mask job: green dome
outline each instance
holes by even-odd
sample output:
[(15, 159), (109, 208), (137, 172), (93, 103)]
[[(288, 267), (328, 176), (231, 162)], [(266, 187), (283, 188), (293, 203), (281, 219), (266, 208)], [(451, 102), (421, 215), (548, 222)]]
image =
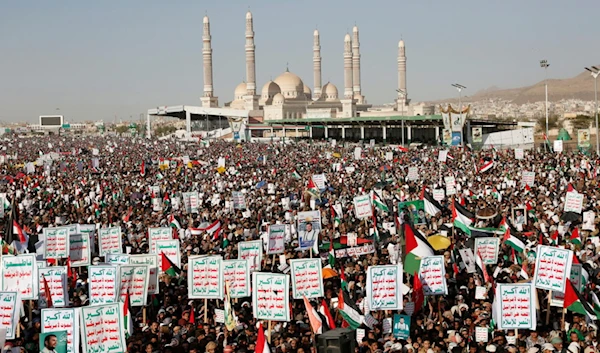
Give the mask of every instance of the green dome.
[(566, 129), (562, 128), (559, 132), (557, 139), (558, 140), (565, 140), (563, 141), (571, 140), (571, 138), (569, 134)]

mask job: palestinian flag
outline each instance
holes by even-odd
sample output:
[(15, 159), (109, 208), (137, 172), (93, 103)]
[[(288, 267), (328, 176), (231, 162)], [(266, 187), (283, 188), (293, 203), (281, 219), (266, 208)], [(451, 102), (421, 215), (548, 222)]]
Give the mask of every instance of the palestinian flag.
[(559, 234), (558, 230), (555, 230), (551, 235), (551, 241), (552, 245), (558, 245), (558, 242)]
[(537, 221), (537, 219), (536, 215), (535, 210), (532, 205), (528, 202), (526, 202), (525, 207), (526, 205), (526, 210), (529, 217), (533, 219), (535, 221)]
[(579, 236), (579, 231), (577, 227), (575, 227), (571, 233), (571, 235), (569, 239), (570, 242), (575, 245), (580, 245), (582, 244), (580, 234)]
[(320, 313), (326, 318), (326, 322), (330, 330), (331, 329), (335, 329), (336, 327), (335, 322), (332, 315), (331, 314), (328, 306), (324, 299), (321, 300), (321, 305), (319, 309), (319, 313)]
[(424, 209), (426, 213), (432, 216), (434, 216), (438, 214), (443, 208), (439, 202), (433, 199), (433, 197), (429, 194), (423, 190), (422, 195), (422, 199), (424, 202)]
[(593, 309), (597, 317), (600, 317), (600, 301), (598, 298), (598, 297), (594, 291), (590, 292), (592, 300)]
[(597, 319), (595, 312), (580, 294), (578, 290), (573, 285), (569, 278), (567, 278), (566, 283), (564, 299), (563, 304), (563, 308), (565, 308), (576, 313), (583, 315), (593, 321)]
[(420, 232), (416, 230), (409, 223), (404, 223), (404, 233), (406, 245), (405, 244), (406, 254), (404, 264), (404, 271), (409, 274), (418, 272), (420, 267), (420, 262), (423, 257), (434, 255), (434, 250), (424, 236)]
[(494, 167), (494, 163), (492, 159), (491, 161), (487, 161), (479, 168), (478, 173), (484, 173), (490, 170)]
[(307, 192), (312, 196), (316, 198), (319, 198), (320, 196), (320, 192), (319, 190), (312, 179), (313, 178), (309, 178), (307, 186)]
[(348, 283), (346, 280), (346, 279), (343, 266), (340, 269), (340, 286), (342, 290), (347, 291), (348, 289)]
[(300, 174), (294, 169), (292, 172), (292, 177), (297, 180), (300, 180), (301, 178)]
[(129, 291), (127, 291), (125, 299), (123, 306), (123, 315), (125, 327), (125, 337), (127, 338), (132, 336), (134, 331), (133, 319), (132, 316), (130, 308), (131, 306), (130, 299), (130, 295)]
[(164, 252), (161, 252), (161, 271), (172, 277), (174, 277), (181, 273), (181, 270), (166, 256)]
[(469, 228), (473, 222), (472, 220), (475, 218), (475, 215), (459, 204), (458, 205), (454, 199), (452, 201), (452, 218), (454, 226), (460, 229), (468, 235), (471, 235), (471, 229)]
[(471, 238), (472, 237), (494, 237), (498, 234), (503, 234), (503, 233), (500, 229), (496, 228), (483, 228), (471, 227), (471, 226), (467, 228), (469, 228)]
[(303, 300), (306, 312), (307, 312), (309, 319), (310, 325), (314, 334), (322, 334), (323, 332), (323, 323), (320, 317), (317, 312), (306, 297), (307, 296), (303, 296)]
[(338, 311), (342, 318), (350, 325), (348, 326), (355, 330), (364, 322), (364, 316), (346, 291), (340, 289), (338, 299)]
[(371, 194), (372, 205), (376, 207), (385, 212), (389, 212), (389, 209), (387, 205), (375, 191), (372, 191)]
[(503, 218), (501, 224), (500, 222), (501, 229), (505, 230), (503, 238), (503, 242), (519, 253), (523, 252), (525, 248), (525, 245), (523, 241), (516, 236), (511, 234), (510, 229), (508, 226), (505, 218)]
[(483, 262), (483, 261), (479, 252), (478, 251), (475, 255), (476, 269), (481, 279), (486, 283), (491, 283), (492, 279), (489, 275), (487, 271), (486, 266)]
[[(330, 205), (330, 209), (332, 222), (334, 226), (334, 228), (339, 226), (341, 223), (340, 214), (341, 216), (341, 205), (337, 204), (335, 205)], [(339, 211), (338, 209), (339, 207)]]
[(336, 259), (335, 255), (335, 251), (333, 245), (333, 241), (330, 241), (330, 246), (328, 255), (328, 259), (329, 265), (333, 268), (331, 269), (335, 268), (335, 259)]

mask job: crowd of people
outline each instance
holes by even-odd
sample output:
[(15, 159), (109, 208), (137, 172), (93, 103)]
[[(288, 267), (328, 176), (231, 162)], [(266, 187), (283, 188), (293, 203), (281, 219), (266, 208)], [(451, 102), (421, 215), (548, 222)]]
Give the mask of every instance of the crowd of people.
[[(597, 353), (597, 326), (593, 319), (548, 303), (548, 291), (537, 290), (537, 330), (499, 330), (493, 319), (494, 286), (499, 283), (529, 282), (533, 276), (536, 245), (551, 244), (572, 249), (588, 275), (580, 296), (590, 304), (600, 282), (598, 229), (597, 218), (585, 223), (582, 214), (564, 211), (567, 189), (583, 194), (583, 212), (600, 210), (596, 159), (581, 153), (556, 153), (526, 149), (523, 159), (516, 159), (513, 149), (502, 151), (433, 146), (406, 149), (395, 146), (361, 146), (360, 157), (356, 159), (355, 144), (330, 142), (258, 143), (211, 141), (209, 146), (200, 143), (111, 136), (50, 136), (33, 138), (5, 137), (0, 143), (2, 150), (0, 192), (5, 194), (5, 218), (13, 217), (29, 235), (28, 252), (35, 252), (36, 235), (42, 228), (73, 224), (94, 224), (98, 227), (121, 226), (124, 254), (148, 254), (147, 230), (151, 227), (168, 227), (170, 216), (180, 220), (181, 275), (161, 277), (158, 295), (153, 295), (145, 311), (134, 307), (134, 331), (127, 341), (128, 352), (218, 353), (254, 351), (259, 329), (253, 314), (251, 298), (238, 298), (233, 305), (236, 325), (232, 331), (216, 321), (214, 310), (223, 308), (223, 302), (187, 299), (187, 257), (194, 255), (214, 254), (230, 260), (238, 257), (238, 242), (264, 238), (269, 224), (291, 224), (291, 240), (286, 244), (285, 259), (308, 258), (311, 250), (297, 251), (296, 218), (299, 211), (320, 210), (322, 223), (318, 243), (323, 266), (328, 265), (329, 242), (349, 236), (373, 243), (374, 253), (336, 258), (331, 270), (338, 274), (324, 279), (325, 296), (312, 304), (316, 309), (325, 302), (333, 317), (336, 328), (348, 326), (335, 308), (341, 287), (371, 321), (361, 324), (355, 352), (452, 353), (505, 352), (518, 353)], [(456, 178), (456, 195), (439, 198), (440, 212), (421, 214), (415, 228), (426, 238), (435, 234), (448, 238), (450, 246), (435, 252), (444, 256), (448, 295), (427, 297), (418, 311), (369, 311), (365, 304), (368, 295), (366, 272), (369, 266), (402, 262), (405, 255), (404, 223), (414, 222), (399, 205), (445, 188), (448, 176)], [(470, 270), (454, 250), (472, 248), (474, 235), (453, 227), (452, 202), (458, 203), (474, 214), (473, 226), (482, 229), (498, 229), (503, 219), (509, 223), (512, 234), (522, 239), (527, 248), (515, 255), (510, 246), (501, 241), (498, 263), (486, 266), (493, 280), (488, 282)], [(303, 300), (291, 300), (291, 321), (266, 324), (272, 353), (316, 353), (319, 335), (314, 333)], [(19, 347), (28, 352), (39, 350), (40, 312), (35, 303), (20, 320), (21, 335), (3, 348)], [(389, 209), (374, 208), (375, 216), (367, 221), (355, 217), (353, 198), (374, 191)], [(69, 287), (70, 307), (88, 306), (87, 268), (78, 268), (78, 280)], [(187, 191), (199, 192), (198, 213), (188, 214), (182, 202), (172, 202)], [(399, 338), (392, 326), (394, 314), (410, 314), (409, 336)], [(191, 230), (219, 220), (227, 243), (204, 232), (192, 234)], [(316, 174), (324, 174), (326, 186), (315, 195), (307, 190), (308, 181)], [(413, 273), (404, 273), (404, 306), (413, 300)], [(15, 236), (9, 223), (3, 233), (4, 253), (15, 251), (10, 246)], [(248, 209), (232, 209), (232, 192), (243, 192)], [(263, 271), (282, 272), (274, 258), (264, 256)], [(523, 172), (535, 172), (534, 182), (523, 186)], [(579, 245), (568, 240), (576, 228), (583, 240)], [(154, 211), (152, 197), (162, 199), (161, 211)], [(338, 224), (331, 206), (342, 206)], [(477, 327), (487, 328), (487, 337), (476, 336)], [(443, 162), (438, 158), (441, 150), (448, 150), (448, 158)], [(484, 298), (475, 295), (479, 287), (485, 287)], [(219, 158), (226, 160), (224, 168), (219, 168)], [(418, 167), (416, 178), (408, 172)], [(95, 255), (94, 264), (105, 260)], [(490, 162), (493, 168), (481, 170)], [(342, 272), (347, 286), (342, 286)]]

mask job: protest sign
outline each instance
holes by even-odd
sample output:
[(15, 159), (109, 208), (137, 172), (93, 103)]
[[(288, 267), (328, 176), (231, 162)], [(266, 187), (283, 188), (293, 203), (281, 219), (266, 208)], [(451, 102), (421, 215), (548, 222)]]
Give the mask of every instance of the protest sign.
[(144, 265), (148, 266), (149, 279), (148, 280), (148, 294), (158, 294), (159, 283), (158, 282), (158, 255), (154, 254), (143, 254), (139, 255), (129, 255), (129, 264), (134, 265)]
[(585, 211), (587, 212), (583, 212), (583, 219), (582, 230), (588, 230), (593, 231), (595, 228), (595, 212), (593, 211)]
[(522, 174), (522, 183), (523, 185), (527, 185), (531, 187), (534, 186), (535, 180), (535, 172), (531, 172), (525, 171)]
[(18, 291), (20, 300), (37, 299), (38, 287), (38, 278), (35, 254), (21, 254), (17, 256), (0, 256), (1, 290), (4, 291)]
[(78, 224), (72, 224), (68, 225), (62, 226), (62, 228), (67, 228), (70, 236), (71, 235), (80, 234), (79, 228), (80, 230), (80, 225)]
[(150, 253), (157, 254), (156, 246), (156, 242), (159, 241), (169, 240), (173, 240), (173, 232), (171, 228), (167, 227), (160, 227), (156, 228), (148, 228), (148, 241), (150, 248)]
[(567, 212), (573, 212), (581, 214), (582, 213), (583, 201), (583, 197), (584, 195), (575, 191), (571, 191), (573, 192), (567, 192), (564, 207), (564, 211)]
[(297, 229), (299, 246), (298, 247), (299, 250), (304, 250), (312, 248), (315, 242), (318, 242), (319, 234), (321, 230), (321, 215), (320, 211), (306, 211), (304, 212), (298, 212), (297, 217)]
[(89, 236), (90, 244), (90, 248), (93, 252), (96, 242), (96, 225), (94, 224), (80, 224), (79, 227), (79, 232), (83, 235), (87, 235)]
[(181, 268), (181, 258), (180, 245), (179, 240), (164, 240), (155, 242), (156, 246), (156, 251), (158, 255), (158, 267), (161, 272), (162, 270), (162, 258), (161, 253), (164, 253), (168, 259), (174, 263), (177, 267)]
[(279, 254), (284, 252), (285, 248), (285, 224), (274, 224), (269, 226), (268, 236), (267, 251), (267, 255), (275, 254)]
[(561, 140), (556, 140), (554, 141), (553, 142), (553, 148), (554, 152), (555, 152), (559, 153), (563, 151), (563, 141)]
[(252, 290), (253, 316), (258, 320), (285, 321), (290, 321), (289, 290), (289, 275), (261, 272), (254, 272), (252, 275), (252, 283), (254, 284)]
[(91, 265), (91, 247), (90, 236), (87, 234), (75, 234), (69, 236), (69, 251), (71, 263), (71, 267), (83, 267)]
[(498, 312), (498, 329), (504, 330), (507, 329), (523, 329), (536, 330), (536, 299), (534, 286), (530, 283), (525, 283), (521, 284), (499, 284), (496, 286), (495, 305), (494, 312)]
[(323, 174), (314, 174), (312, 177), (312, 179), (315, 184), (319, 190), (325, 189), (326, 187), (325, 183), (326, 179), (325, 175)]
[(433, 192), (433, 199), (437, 201), (441, 201), (444, 199), (445, 195), (445, 193), (443, 189), (434, 189)]
[(370, 196), (368, 195), (361, 195), (354, 197), (353, 201), (356, 218), (361, 219), (368, 218), (372, 218), (372, 208)]
[(235, 209), (244, 210), (247, 208), (245, 200), (245, 197), (243, 193), (238, 191), (233, 191), (232, 193), (233, 207)]
[(415, 200), (413, 201), (398, 202), (398, 210), (400, 213), (400, 219), (403, 219), (404, 214), (407, 214), (412, 220), (413, 224), (417, 225), (421, 224), (425, 224), (427, 222), (426, 215), (424, 208), (424, 200)]
[[(570, 280), (575, 288), (581, 292), (583, 288), (582, 274), (583, 272), (581, 264), (572, 264), (571, 269), (570, 276)], [(564, 303), (564, 298), (565, 294), (561, 292), (556, 291), (552, 291), (551, 302), (550, 300), (551, 305), (562, 308)]]
[(256, 240), (243, 242), (238, 243), (238, 259), (245, 260), (249, 260), (250, 272), (260, 271), (263, 252), (262, 240)]
[(373, 253), (375, 252), (375, 246), (371, 243), (367, 243), (361, 246), (350, 247), (342, 249), (335, 249), (335, 257), (338, 258), (360, 256)]
[(515, 155), (515, 159), (518, 160), (522, 160), (524, 157), (524, 150), (521, 148), (516, 148), (514, 151)]
[(229, 293), (231, 298), (241, 298), (250, 296), (250, 270), (249, 268), (250, 260), (223, 260), (223, 283), (229, 283)]
[(0, 329), (6, 329), (6, 339), (15, 339), (17, 326), (19, 321), (21, 308), (21, 298), (17, 292), (6, 292), (2, 291), (4, 292), (0, 292)]
[(100, 256), (104, 256), (105, 254), (114, 253), (118, 254), (123, 252), (122, 247), (122, 238), (121, 227), (111, 227), (109, 228), (100, 228), (98, 237), (99, 251)]
[(148, 283), (149, 275), (148, 266), (142, 265), (119, 265), (119, 276), (120, 280), (119, 285), (119, 291), (120, 299), (123, 303), (126, 300), (127, 292), (130, 296), (130, 303), (132, 307), (139, 306), (144, 306), (147, 304), (148, 290)]
[(393, 318), (384, 318), (382, 322), (382, 330), (384, 334), (388, 334), (393, 332)]
[(214, 309), (214, 317), (215, 323), (220, 323), (224, 324), (225, 322), (225, 315), (224, 310), (220, 309)]
[(401, 339), (406, 339), (410, 337), (410, 328), (411, 320), (410, 316), (406, 315), (394, 314), (393, 319), (393, 334), (394, 338)]
[(125, 332), (122, 315), (122, 306), (118, 302), (113, 304), (109, 304), (85, 307), (81, 307), (82, 315), (82, 325), (83, 352), (106, 353), (121, 353), (127, 351), (124, 333)]
[(315, 298), (324, 296), (321, 259), (317, 258), (318, 259), (294, 259), (290, 260), (292, 284), (293, 299), (301, 299), (305, 296), (307, 298)]
[(360, 160), (362, 155), (362, 151), (361, 147), (355, 147), (354, 152), (354, 159), (356, 160)]
[(117, 279), (118, 273), (118, 267), (107, 265), (93, 265), (89, 267), (89, 299), (90, 305), (114, 303), (117, 301), (118, 285)]
[(73, 308), (69, 308), (57, 309), (49, 308), (41, 310), (41, 332), (46, 333), (57, 332), (65, 330), (67, 331), (67, 353), (79, 353), (80, 319), (79, 309)]
[(69, 252), (70, 248), (69, 243), (69, 229), (65, 227), (60, 227), (56, 228), (44, 228), (43, 233), (45, 241), (44, 254), (44, 258), (49, 259), (60, 259), (69, 257)]
[(472, 249), (468, 248), (466, 249), (459, 249), (459, 253), (462, 260), (462, 263), (466, 269), (467, 273), (474, 273), (476, 272), (476, 268), (475, 259)]
[(42, 267), (38, 269), (39, 280), (38, 285), (39, 290), (38, 301), (39, 308), (44, 308), (48, 307), (48, 300), (46, 297), (44, 278), (48, 284), (50, 294), (53, 306), (59, 308), (68, 306), (69, 301), (68, 297), (67, 274), (67, 266), (57, 266), (53, 267)]
[(446, 150), (440, 150), (438, 156), (438, 162), (443, 163), (445, 163), (447, 159), (448, 153), (448, 151)]
[(129, 255), (123, 254), (106, 254), (105, 257), (105, 262), (110, 264), (119, 265), (126, 265), (130, 263), (129, 260)]
[(490, 237), (482, 237), (480, 238), (475, 238), (475, 252), (479, 254), (482, 260), (485, 265), (490, 264), (496, 264), (498, 261), (498, 256), (500, 244), (500, 238)]
[(475, 341), (478, 342), (488, 342), (488, 335), (489, 335), (487, 327), (482, 327), (478, 326), (476, 327), (475, 328)]
[(456, 193), (456, 182), (454, 176), (447, 176), (449, 177), (444, 177), (444, 181), (446, 188), (446, 195), (448, 196), (457, 194)]
[(394, 265), (370, 266), (367, 271), (367, 302), (370, 310), (401, 310), (403, 305), (401, 285), (402, 287), (402, 264)]
[(198, 192), (183, 192), (182, 194), (184, 205), (185, 208), (187, 213), (198, 213), (199, 200), (199, 196)]
[(222, 274), (223, 268), (221, 256), (189, 256), (188, 261), (187, 279), (188, 281), (188, 298), (193, 299), (222, 299), (224, 292), (223, 278)]
[(536, 261), (533, 282), (536, 288), (554, 291), (565, 292), (567, 274), (570, 274), (573, 255), (572, 251), (549, 246), (538, 245), (536, 252)]
[(67, 347), (68, 343), (68, 335), (66, 330), (47, 333), (40, 333), (39, 338), (39, 348), (41, 353), (45, 352), (50, 349), (54, 353), (67, 353), (68, 351)]
[(408, 170), (407, 179), (410, 181), (414, 181), (419, 180), (419, 172), (418, 167), (409, 167)]
[(443, 256), (428, 256), (421, 259), (419, 271), (419, 277), (423, 286), (424, 295), (447, 295), (448, 293), (447, 285), (445, 277), (445, 273), (444, 260)]

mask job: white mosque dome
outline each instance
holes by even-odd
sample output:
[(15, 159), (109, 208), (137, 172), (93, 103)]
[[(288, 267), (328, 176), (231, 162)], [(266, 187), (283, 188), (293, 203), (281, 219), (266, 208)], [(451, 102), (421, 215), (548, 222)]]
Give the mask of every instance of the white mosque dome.
[(288, 71), (286, 71), (275, 79), (274, 82), (280, 87), (281, 93), (285, 98), (296, 98), (301, 97), (304, 93), (304, 84), (302, 80), (296, 75)]
[(310, 88), (310, 87), (305, 84), (304, 83), (303, 92), (304, 94), (308, 100), (311, 100), (312, 98), (312, 92)]
[(247, 95), (247, 85), (245, 82), (241, 82), (235, 89), (234, 92), (234, 96), (236, 100), (243, 100), (243, 97)]
[(335, 85), (329, 82), (322, 87), (322, 89), (321, 98), (325, 98), (325, 100), (329, 101), (338, 99), (338, 90)]
[(273, 101), (273, 105), (283, 105), (285, 101), (285, 100), (284, 96), (280, 93), (278, 93), (274, 96)]
[(263, 87), (261, 93), (262, 99), (268, 99), (273, 98), (276, 94), (281, 93), (281, 90), (278, 84), (272, 81), (268, 81)]

